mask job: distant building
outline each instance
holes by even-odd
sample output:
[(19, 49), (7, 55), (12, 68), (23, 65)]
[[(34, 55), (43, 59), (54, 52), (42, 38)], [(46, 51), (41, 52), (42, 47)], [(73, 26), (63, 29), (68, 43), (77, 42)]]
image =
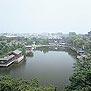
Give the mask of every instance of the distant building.
[(30, 46), (26, 46), (26, 50), (32, 50), (32, 46), (28, 45)]
[(76, 36), (76, 33), (74, 32), (69, 32), (69, 36)]
[(52, 39), (48, 39), (49, 44), (57, 44), (64, 43), (64, 41), (61, 37), (61, 39), (53, 38)]
[(87, 33), (89, 34), (85, 34), (85, 38), (86, 37), (90, 39), (91, 39), (91, 31), (89, 32)]

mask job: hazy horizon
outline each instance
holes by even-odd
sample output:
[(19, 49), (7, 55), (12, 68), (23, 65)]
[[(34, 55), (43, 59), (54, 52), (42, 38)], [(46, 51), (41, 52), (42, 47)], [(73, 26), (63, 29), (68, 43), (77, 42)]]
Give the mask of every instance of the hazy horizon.
[(70, 31), (66, 33), (60, 32), (38, 32), (40, 33), (36, 32), (0, 32), (0, 34), (44, 34), (49, 33), (49, 34), (53, 33), (57, 33), (68, 34), (71, 32), (75, 32), (77, 34), (89, 34), (87, 33), (91, 31), (89, 31), (85, 33), (77, 33), (74, 31)]
[(91, 5), (90, 6), (91, 2), (90, 0), (1, 0), (0, 3), (0, 33), (42, 33), (46, 32), (50, 33), (61, 32), (65, 34), (69, 33), (70, 32), (76, 32), (78, 34), (85, 34), (89, 31), (91, 30), (91, 11), (90, 13)]

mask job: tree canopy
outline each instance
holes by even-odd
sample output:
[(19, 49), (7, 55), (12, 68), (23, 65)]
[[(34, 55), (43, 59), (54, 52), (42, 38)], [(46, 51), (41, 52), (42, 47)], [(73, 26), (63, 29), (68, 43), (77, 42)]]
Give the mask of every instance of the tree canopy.
[(69, 78), (70, 82), (70, 85), (66, 87), (66, 91), (91, 91), (91, 57), (87, 58), (84, 58), (80, 60), (77, 61), (74, 65), (74, 73), (70, 79)]
[(0, 79), (0, 91), (55, 91), (55, 87), (52, 85), (51, 85), (47, 87), (45, 87), (39, 86), (39, 82), (35, 79), (29, 80), (15, 79), (9, 76), (1, 76)]

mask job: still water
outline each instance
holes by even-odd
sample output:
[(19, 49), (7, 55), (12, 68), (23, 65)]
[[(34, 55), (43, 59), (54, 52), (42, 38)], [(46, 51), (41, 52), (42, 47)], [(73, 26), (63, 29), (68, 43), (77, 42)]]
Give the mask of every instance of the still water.
[(7, 68), (0, 68), (0, 75), (10, 75), (16, 78), (20, 78), (29, 79), (37, 78), (39, 81), (40, 85), (45, 86), (52, 84), (56, 86), (57, 86), (58, 91), (62, 91), (63, 87), (69, 83), (69, 80), (68, 80), (71, 75), (72, 75), (73, 71), (73, 63), (77, 62), (76, 61), (75, 57), (70, 54), (74, 54), (75, 53), (70, 53), (66, 51), (49, 50), (45, 52), (44, 51), (36, 50), (37, 51), (33, 51), (33, 56), (31, 57), (26, 57), (26, 61), (24, 61), (19, 64), (15, 64)]

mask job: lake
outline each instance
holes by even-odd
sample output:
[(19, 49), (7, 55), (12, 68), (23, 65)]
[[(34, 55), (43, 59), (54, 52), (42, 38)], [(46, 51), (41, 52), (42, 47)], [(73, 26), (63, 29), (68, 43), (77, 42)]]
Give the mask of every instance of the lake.
[(63, 88), (68, 84), (69, 84), (69, 78), (73, 73), (73, 63), (77, 62), (76, 61), (75, 56), (77, 55), (73, 52), (68, 50), (66, 50), (59, 48), (60, 49), (49, 48), (45, 49), (41, 48), (40, 49), (33, 51), (33, 56), (31, 57), (26, 57), (26, 60), (22, 62), (19, 64), (14, 64), (10, 66), (7, 68), (0, 68), (0, 75), (10, 75), (16, 78), (32, 79), (37, 78), (40, 84), (40, 85), (45, 86), (52, 84), (56, 86), (57, 86), (58, 91), (62, 91)]

